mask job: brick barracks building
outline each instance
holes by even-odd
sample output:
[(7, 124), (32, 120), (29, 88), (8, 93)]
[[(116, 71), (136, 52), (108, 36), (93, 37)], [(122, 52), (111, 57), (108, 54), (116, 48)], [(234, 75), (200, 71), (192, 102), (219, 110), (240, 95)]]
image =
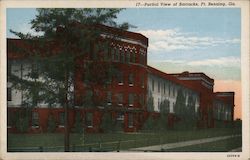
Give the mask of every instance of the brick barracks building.
[[(234, 92), (213, 92), (214, 80), (210, 78), (203, 73), (193, 73), (185, 72), (178, 74), (168, 74), (147, 65), (147, 56), (148, 38), (140, 34), (122, 30), (102, 25), (97, 25), (102, 31), (100, 41), (94, 45), (93, 52), (86, 57), (75, 62), (83, 65), (87, 59), (91, 61), (94, 56), (98, 55), (100, 60), (109, 59), (119, 70), (116, 77), (112, 77), (105, 88), (98, 86), (94, 88), (100, 96), (95, 98), (101, 98), (102, 102), (93, 107), (82, 107), (82, 101), (86, 94), (86, 86), (84, 82), (84, 78), (85, 67), (79, 65), (74, 74), (75, 79), (74, 84), (74, 92), (75, 100), (74, 109), (69, 109), (69, 125), (72, 130), (75, 123), (75, 117), (77, 112), (79, 112), (86, 132), (101, 132), (102, 130), (100, 126), (104, 112), (108, 111), (112, 116), (121, 126), (123, 131), (128, 132), (133, 132), (142, 128), (148, 116), (159, 114), (161, 111), (160, 106), (164, 101), (168, 102), (168, 113), (169, 125), (173, 126), (175, 122), (175, 104), (180, 88), (185, 98), (183, 107), (187, 107), (190, 102), (194, 107), (195, 113), (202, 115), (197, 125), (203, 128), (214, 127), (214, 120), (227, 121), (233, 121), (234, 115)], [(29, 121), (28, 133), (41, 133), (47, 131), (49, 114), (54, 116), (56, 123), (56, 132), (64, 132), (64, 109), (60, 105), (50, 108), (44, 103), (39, 103), (32, 111)], [(7, 39), (8, 72), (21, 77), (27, 73), (30, 65), (24, 57), (20, 57), (15, 51), (11, 50), (11, 45), (15, 45), (21, 48), (25, 47), (20, 39)], [(23, 91), (13, 89), (9, 81), (7, 90), (8, 126), (8, 132), (18, 132), (11, 120), (16, 114), (16, 112), (24, 108), (20, 105), (25, 98)], [(110, 34), (117, 36), (116, 40), (111, 42), (108, 49), (102, 51), (102, 43), (107, 39)], [(152, 101), (152, 110), (149, 110), (148, 101), (150, 96)], [(213, 119), (208, 119), (210, 113)]]

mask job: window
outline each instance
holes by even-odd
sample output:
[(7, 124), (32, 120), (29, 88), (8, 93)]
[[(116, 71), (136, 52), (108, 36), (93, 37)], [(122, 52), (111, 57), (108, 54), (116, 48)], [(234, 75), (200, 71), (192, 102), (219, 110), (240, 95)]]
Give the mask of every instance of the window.
[(132, 51), (132, 62), (135, 63), (136, 61), (136, 55), (135, 51)]
[(154, 80), (152, 78), (152, 91), (154, 91)]
[(121, 52), (121, 62), (124, 63), (125, 63), (125, 54), (123, 50)]
[(128, 99), (129, 97), (129, 106), (133, 106), (134, 102), (134, 94), (130, 93)]
[(116, 120), (120, 121), (124, 121), (124, 113), (120, 112), (118, 112), (116, 116)]
[(134, 74), (130, 73), (129, 76), (129, 86), (133, 86), (134, 82)]
[(12, 101), (12, 91), (10, 87), (8, 87), (7, 90), (7, 101)]
[(144, 88), (144, 75), (141, 75), (141, 87)]
[(175, 96), (175, 87), (173, 87), (173, 88), (172, 92), (173, 90), (172, 95)]
[(144, 94), (141, 94), (140, 99), (140, 104), (143, 105), (144, 105)]
[(142, 53), (140, 56), (140, 63), (143, 64), (144, 64), (144, 55)]
[(169, 85), (169, 93), (168, 93), (170, 97), (171, 95), (170, 96), (171, 91), (171, 87), (172, 88), (170, 84)]
[(111, 56), (113, 62), (115, 59), (115, 52), (114, 48), (111, 48)]
[(128, 50), (126, 53), (126, 62), (129, 63), (130, 61), (130, 52)]
[(39, 116), (38, 112), (32, 112), (32, 126), (34, 127), (38, 127), (39, 125)]
[(133, 127), (133, 114), (129, 113), (131, 114), (128, 114), (128, 127), (131, 128)]
[(108, 56), (109, 46), (105, 43), (103, 46), (103, 50), (104, 54), (103, 52), (104, 56), (104, 60), (106, 61), (109, 60), (109, 54)]
[(158, 81), (158, 93), (160, 93), (160, 81)]
[(163, 84), (164, 86), (163, 85), (164, 93), (165, 95), (165, 83)]
[(123, 94), (122, 93), (118, 93), (117, 96), (118, 105), (123, 105)]
[(59, 124), (60, 126), (64, 126), (65, 122), (65, 113), (64, 112), (60, 112), (59, 115)]
[(93, 126), (93, 113), (87, 112), (86, 115), (86, 125), (88, 128), (92, 128)]
[(118, 83), (119, 85), (123, 85), (123, 73), (122, 72), (118, 72), (117, 77), (118, 75)]
[(107, 93), (107, 101), (108, 105), (111, 105), (112, 101), (112, 94), (109, 90)]
[(120, 61), (120, 52), (119, 48), (116, 48), (116, 50), (115, 55), (116, 53), (115, 59), (118, 61)]
[(158, 98), (158, 109), (160, 109), (160, 98)]

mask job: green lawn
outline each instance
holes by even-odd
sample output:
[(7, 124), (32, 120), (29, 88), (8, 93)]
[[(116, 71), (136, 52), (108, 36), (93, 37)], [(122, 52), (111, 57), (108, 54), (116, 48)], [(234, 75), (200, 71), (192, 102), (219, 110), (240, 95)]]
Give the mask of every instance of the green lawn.
[(242, 147), (242, 137), (235, 137), (237, 138), (232, 138), (224, 140), (220, 140), (215, 142), (205, 143), (202, 144), (189, 146), (177, 148), (167, 150), (167, 151), (172, 152), (226, 152), (236, 148)]
[[(179, 131), (173, 130), (158, 132), (149, 132), (127, 133), (112, 133), (84, 134), (84, 147), (87, 148), (108, 148), (112, 150), (120, 149), (124, 150), (132, 148), (168, 143), (204, 138), (220, 136), (236, 134), (241, 134), (241, 131), (237, 129), (222, 128), (218, 129), (207, 129), (188, 131)], [(8, 148), (13, 148), (38, 147), (42, 147), (46, 148), (51, 147), (48, 151), (63, 151), (64, 139), (64, 135), (57, 133), (46, 133), (44, 134), (8, 134)], [(70, 142), (71, 146), (76, 148), (83, 145), (82, 140), (83, 136), (79, 134), (70, 134)]]

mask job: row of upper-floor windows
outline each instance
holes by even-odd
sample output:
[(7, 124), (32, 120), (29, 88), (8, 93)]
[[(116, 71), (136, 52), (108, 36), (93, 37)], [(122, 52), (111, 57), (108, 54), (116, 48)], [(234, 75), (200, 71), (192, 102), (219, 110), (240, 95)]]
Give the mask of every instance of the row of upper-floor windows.
[(110, 60), (115, 62), (130, 63), (137, 63), (141, 64), (146, 65), (146, 53), (139, 51), (141, 52), (138, 52), (134, 49), (127, 49), (118, 47), (110, 46), (102, 44), (95, 44), (94, 50), (91, 56), (94, 59), (98, 58), (100, 54), (102, 56), (104, 60)]
[(124, 106), (128, 105), (129, 106), (133, 106), (135, 102), (136, 103), (140, 103), (138, 104), (143, 105), (145, 104), (145, 98), (144, 94), (129, 93), (127, 98), (129, 99), (125, 100), (125, 94), (123, 93), (115, 93), (115, 94), (110, 91), (108, 91), (107, 94), (107, 102), (110, 106), (113, 103), (115, 103), (121, 106)]
[[(138, 77), (139, 81), (135, 81), (136, 77), (135, 79), (136, 74), (135, 73), (131, 73), (124, 75), (124, 73), (120, 71), (116, 74), (116, 75), (108, 77), (106, 84), (108, 84), (108, 85), (112, 83), (113, 82), (117, 82), (119, 86), (120, 85), (125, 85), (125, 82), (127, 82), (130, 87), (135, 86), (139, 86), (143, 88), (144, 88), (145, 83), (145, 79), (144, 75), (141, 75)], [(83, 81), (87, 80), (86, 79), (85, 80), (83, 75)]]
[[(170, 83), (161, 83), (160, 81), (156, 81), (153, 79), (151, 79), (151, 88), (153, 92), (156, 92), (161, 93), (161, 90), (163, 94), (167, 94), (171, 96), (176, 96), (177, 94), (177, 89), (174, 85), (173, 87)], [(155, 88), (156, 83), (155, 85), (155, 83), (157, 82), (157, 88)]]
[[(151, 83), (152, 84), (148, 84), (152, 86), (151, 87), (152, 92), (156, 92), (160, 93), (167, 94), (170, 96), (175, 96), (173, 97), (177, 96), (178, 92), (178, 89), (181, 87), (170, 82), (164, 82), (161, 80), (159, 80), (151, 78), (150, 77)], [(188, 90), (184, 88), (183, 87), (183, 92), (184, 96), (188, 95), (189, 94), (193, 94), (193, 92)]]
[[(117, 75), (117, 80), (119, 85), (123, 85), (125, 81), (126, 77), (124, 76), (123, 72), (119, 72)], [(129, 86), (133, 86), (135, 83), (135, 74), (133, 73), (129, 73), (128, 78), (128, 82)], [(140, 78), (139, 84), (140, 82), (141, 87), (144, 87), (144, 76), (142, 75), (138, 78)]]

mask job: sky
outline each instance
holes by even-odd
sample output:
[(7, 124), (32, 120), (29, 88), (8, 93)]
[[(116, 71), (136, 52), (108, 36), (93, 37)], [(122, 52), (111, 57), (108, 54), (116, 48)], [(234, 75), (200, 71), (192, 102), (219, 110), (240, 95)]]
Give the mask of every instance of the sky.
[[(129, 8), (120, 12), (116, 20), (118, 23), (127, 22), (136, 27), (137, 28), (130, 28), (130, 31), (137, 32), (142, 34), (149, 38), (148, 57), (148, 65), (152, 66), (167, 73), (179, 73), (184, 71), (195, 72), (203, 72), (207, 75), (215, 80), (214, 91), (236, 91), (235, 100), (236, 107), (235, 110), (236, 113), (235, 118), (241, 118), (241, 78), (240, 59), (241, 21), (241, 13), (239, 8)], [(16, 31), (20, 31), (25, 33), (29, 32), (35, 34), (35, 32), (30, 29), (30, 20), (35, 18), (36, 13), (35, 9), (7, 9), (7, 30), (12, 29)], [(7, 32), (7, 37), (12, 38), (15, 36), (8, 31)]]

